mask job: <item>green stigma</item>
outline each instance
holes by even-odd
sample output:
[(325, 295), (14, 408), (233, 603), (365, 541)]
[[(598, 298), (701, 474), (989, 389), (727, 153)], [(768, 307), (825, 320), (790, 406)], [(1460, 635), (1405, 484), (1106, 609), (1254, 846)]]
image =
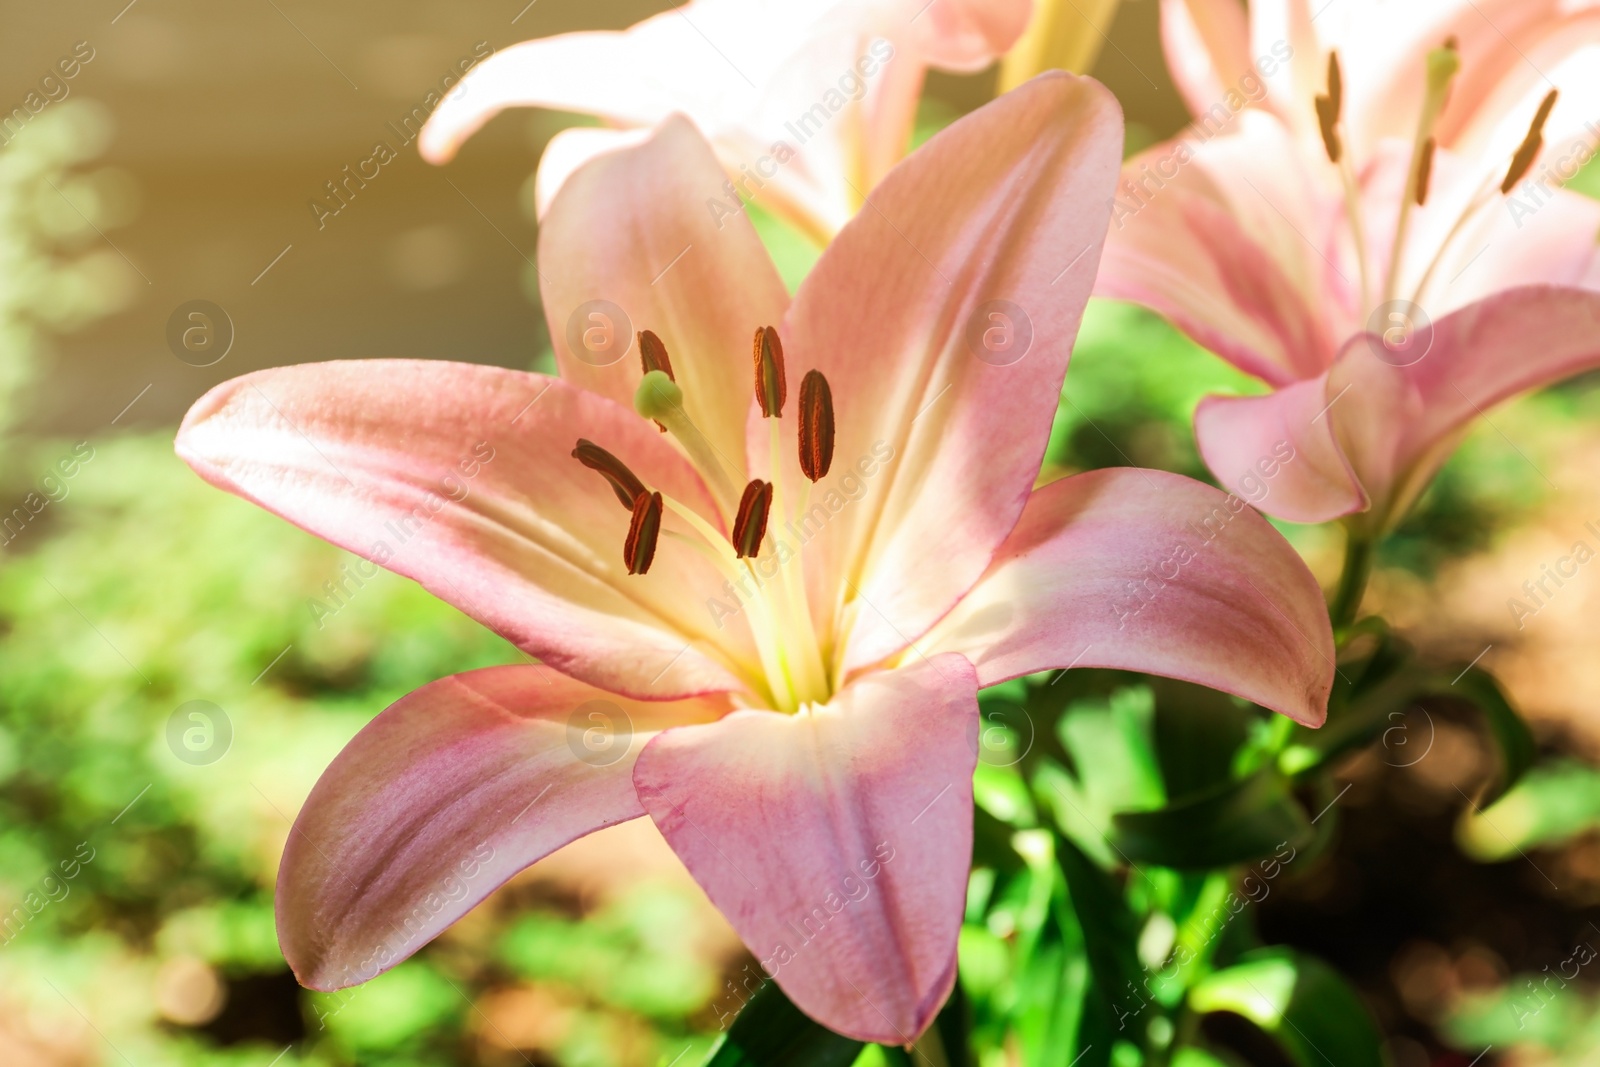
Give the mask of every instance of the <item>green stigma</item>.
[(682, 410), (683, 390), (662, 370), (652, 370), (644, 375), (635, 393), (634, 404), (636, 411), (645, 418), (661, 421)]

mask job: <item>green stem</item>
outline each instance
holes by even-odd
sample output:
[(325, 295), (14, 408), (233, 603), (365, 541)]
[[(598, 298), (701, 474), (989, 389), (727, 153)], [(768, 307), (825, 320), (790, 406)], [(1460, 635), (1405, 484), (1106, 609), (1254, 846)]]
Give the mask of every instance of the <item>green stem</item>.
[(881, 1045), (881, 1049), (885, 1060), (891, 1067), (913, 1067), (910, 1053), (906, 1047), (895, 1045)]
[(1372, 570), (1374, 559), (1374, 541), (1351, 532), (1348, 536), (1343, 568), (1333, 595), (1330, 600), (1330, 618), (1335, 631), (1343, 630), (1355, 621)]

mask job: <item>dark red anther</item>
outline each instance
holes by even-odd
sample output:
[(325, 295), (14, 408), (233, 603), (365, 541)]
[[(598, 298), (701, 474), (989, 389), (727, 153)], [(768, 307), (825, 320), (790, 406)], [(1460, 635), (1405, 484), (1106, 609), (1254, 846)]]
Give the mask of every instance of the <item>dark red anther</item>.
[(1330, 162), (1337, 164), (1342, 156), (1342, 146), (1336, 127), (1341, 115), (1342, 103), (1342, 75), (1336, 52), (1330, 52), (1328, 64), (1328, 90), (1326, 94), (1316, 96), (1314, 103), (1322, 136)]
[(632, 517), (624, 548), (624, 559), (630, 575), (647, 573), (652, 563), (660, 530), (663, 508), (663, 498), (659, 492), (646, 493), (642, 491), (632, 504)]
[(616, 457), (603, 448), (586, 439), (580, 439), (571, 455), (585, 466), (603, 475), (624, 507), (632, 511), (636, 498), (645, 491), (643, 483)]
[(1430, 137), (1424, 142), (1417, 162), (1416, 179), (1415, 202), (1418, 206), (1422, 206), (1426, 203), (1429, 187), (1432, 166), (1436, 145), (1435, 139)]
[(659, 370), (666, 374), (669, 379), (675, 380), (668, 353), (664, 344), (656, 334), (649, 330), (642, 330), (637, 335), (643, 372), (648, 373), (655, 370)]
[(766, 529), (772, 500), (773, 488), (771, 483), (757, 479), (751, 481), (743, 492), (735, 521), (732, 539), (738, 558), (757, 557)]
[(1544, 98), (1531, 124), (1528, 132), (1515, 154), (1501, 186), (1501, 192), (1506, 195), (1526, 174), (1533, 164), (1542, 145), (1542, 129), (1558, 97), (1558, 90), (1552, 89)]
[(810, 481), (815, 482), (826, 476), (830, 468), (834, 450), (835, 426), (831, 389), (822, 373), (814, 369), (804, 376), (800, 389), (799, 459), (803, 473)]
[(776, 328), (766, 325), (755, 332), (753, 347), (755, 390), (764, 418), (780, 417), (786, 397), (786, 381), (782, 346)]

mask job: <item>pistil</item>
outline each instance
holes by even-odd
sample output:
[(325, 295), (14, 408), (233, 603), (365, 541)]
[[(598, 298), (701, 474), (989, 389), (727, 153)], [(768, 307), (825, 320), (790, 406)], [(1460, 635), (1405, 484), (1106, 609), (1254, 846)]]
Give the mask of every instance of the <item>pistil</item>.
[(1442, 47), (1432, 50), (1427, 57), (1426, 92), (1413, 143), (1412, 154), (1408, 165), (1406, 186), (1393, 239), (1388, 269), (1385, 279), (1384, 303), (1394, 300), (1398, 291), (1401, 260), (1413, 205), (1422, 202), (1419, 196), (1431, 171), (1433, 129), (1448, 97), (1451, 84), (1461, 64), (1455, 41), (1452, 37)]
[(683, 391), (665, 371), (657, 369), (645, 373), (635, 394), (635, 407), (639, 414), (664, 426), (681, 444), (691, 461), (712, 486), (725, 516), (740, 494), (720, 457), (709, 441), (688, 416), (683, 405)]
[[(654, 371), (661, 371), (671, 380), (676, 382), (666, 347), (659, 337), (650, 330), (643, 330), (638, 333), (637, 338), (643, 373), (648, 374)], [(667, 427), (659, 421), (656, 424), (661, 433), (667, 433)]]

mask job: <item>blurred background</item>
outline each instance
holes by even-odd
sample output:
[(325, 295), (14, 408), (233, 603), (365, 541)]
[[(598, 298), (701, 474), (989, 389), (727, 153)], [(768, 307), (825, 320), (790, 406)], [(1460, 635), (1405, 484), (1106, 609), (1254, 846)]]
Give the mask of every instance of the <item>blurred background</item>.
[[(328, 996), (299, 990), (276, 947), (270, 893), (288, 825), (322, 768), (373, 713), (426, 680), (522, 655), (410, 583), (381, 574), (331, 615), (310, 610), (351, 558), (200, 482), (171, 453), (182, 412), (214, 383), (260, 367), (337, 358), (450, 358), (537, 369), (551, 358), (530, 261), (535, 244), (530, 178), (544, 143), (573, 117), (519, 110), (494, 119), (447, 168), (428, 167), (390, 129), (477, 49), (582, 28), (621, 28), (667, 5), (606, 0), (307, 3), (303, 0), (65, 0), (8, 7), (0, 54), (0, 109), (43, 94), (49, 102), (0, 148), (0, 624), (0, 1064), (693, 1066), (743, 999), (748, 955), (646, 822), (598, 833), (531, 868), (410, 962), (359, 989)], [(1585, 571), (1537, 616), (1516, 621), (1505, 602), (1600, 519), (1600, 382), (1580, 380), (1519, 402), (1479, 425), (1381, 563), (1373, 603), (1426, 651), (1493, 667), (1536, 728), (1543, 768), (1487, 813), (1470, 804), (1493, 761), (1472, 720), (1420, 708), (1342, 769), (1341, 826), (1328, 851), (1281, 880), (1249, 916), (1265, 939), (1311, 949), (1346, 973), (1378, 1020), (1392, 1064), (1588, 1062), (1600, 1057), (1600, 1000), (1593, 966), (1600, 897), (1600, 577)], [(1207, 477), (1195, 454), (1188, 419), (1204, 392), (1242, 387), (1237, 375), (1141, 311), (1095, 303), (1073, 360), (1049, 461), (1066, 470), (1133, 463)], [(1156, 0), (1126, 0), (1092, 69), (1123, 100), (1131, 150), (1171, 134), (1187, 121), (1159, 54)], [(383, 139), (400, 155), (320, 229), (307, 203)], [(995, 74), (930, 78), (918, 134), (924, 135), (992, 95)], [(213, 306), (216, 359), (178, 358), (168, 332), (200, 300)], [(1325, 581), (1337, 567), (1337, 541), (1321, 530), (1285, 529)], [(40, 87), (65, 56), (79, 59), (78, 75)], [(974, 915), (973, 945), (1006, 931)], [(1012, 1062), (999, 1039), (984, 1064)]]

